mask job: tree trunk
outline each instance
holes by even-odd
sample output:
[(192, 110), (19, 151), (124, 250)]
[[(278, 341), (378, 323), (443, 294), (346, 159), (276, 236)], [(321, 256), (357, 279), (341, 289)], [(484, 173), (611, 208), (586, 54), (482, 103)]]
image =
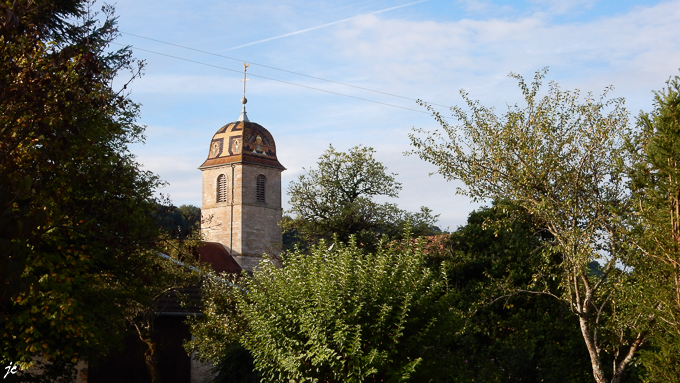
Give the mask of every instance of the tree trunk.
[(605, 378), (599, 353), (590, 325), (587, 314), (579, 314), (579, 322), (581, 331), (590, 356), (593, 375), (597, 383), (609, 383), (606, 378)]
[(622, 380), (627, 367), (632, 361), (639, 348), (646, 342), (645, 333), (639, 333), (636, 338), (632, 343), (628, 352), (624, 358), (618, 366), (614, 365), (614, 372), (613, 377), (611, 383), (620, 383)]
[(596, 343), (594, 335), (591, 330), (587, 315), (579, 315), (579, 320), (581, 331), (588, 349), (594, 378), (597, 383), (620, 383), (623, 379), (624, 374), (628, 366), (632, 361), (639, 348), (646, 342), (645, 333), (639, 333), (636, 338), (632, 343), (626, 355), (617, 366), (617, 360), (614, 360), (614, 369), (611, 381), (606, 379), (602, 366), (602, 361), (600, 357), (600, 353)]
[(144, 340), (147, 346), (147, 350), (144, 354), (144, 361), (151, 378), (151, 383), (161, 383), (160, 373), (158, 367), (157, 359), (155, 351), (156, 351), (156, 343), (150, 340)]
[(139, 339), (148, 347), (144, 353), (144, 362), (151, 379), (151, 383), (161, 383), (161, 381), (156, 354), (156, 348), (157, 344), (152, 340), (151, 336), (152, 320), (147, 319), (141, 322), (145, 322), (144, 331), (141, 330), (138, 323), (132, 322), (140, 338)]

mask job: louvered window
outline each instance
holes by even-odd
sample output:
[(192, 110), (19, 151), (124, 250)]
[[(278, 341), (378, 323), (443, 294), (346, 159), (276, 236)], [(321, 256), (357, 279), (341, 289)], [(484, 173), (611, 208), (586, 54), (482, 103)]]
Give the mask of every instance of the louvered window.
[(266, 179), (264, 175), (261, 174), (257, 176), (256, 195), (257, 202), (265, 203), (265, 187)]
[(225, 175), (221, 173), (218, 177), (217, 181), (217, 185), (216, 200), (218, 203), (227, 201), (227, 179)]

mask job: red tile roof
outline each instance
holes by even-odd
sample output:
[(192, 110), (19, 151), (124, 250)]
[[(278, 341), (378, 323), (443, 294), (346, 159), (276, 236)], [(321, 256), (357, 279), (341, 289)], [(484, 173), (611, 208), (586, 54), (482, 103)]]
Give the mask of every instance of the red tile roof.
[[(171, 292), (163, 296), (156, 301), (157, 308), (156, 311), (162, 315), (171, 313), (176, 314), (195, 314), (200, 313), (200, 303), (201, 298), (199, 285), (179, 289), (179, 292)], [(200, 261), (209, 263), (215, 272), (223, 272), (239, 274), (242, 269), (229, 253), (225, 246), (216, 242), (204, 242), (196, 248)], [(187, 305), (181, 305), (177, 295), (177, 293), (187, 296), (188, 300)]]
[(199, 260), (210, 264), (214, 270), (219, 273), (222, 272), (240, 274), (242, 269), (229, 253), (226, 247), (220, 243), (214, 242), (205, 242), (197, 249), (199, 256)]

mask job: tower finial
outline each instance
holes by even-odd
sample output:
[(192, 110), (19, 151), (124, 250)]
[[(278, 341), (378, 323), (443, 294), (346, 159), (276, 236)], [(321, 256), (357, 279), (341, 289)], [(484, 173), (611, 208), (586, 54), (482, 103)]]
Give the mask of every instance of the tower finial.
[[(247, 67), (250, 65), (245, 63), (243, 63), (244, 67), (244, 79), (242, 80), (244, 84), (243, 93), (243, 99), (245, 99), (246, 91), (246, 82), (248, 79), (247, 80), (246, 75)], [(244, 104), (246, 103), (244, 102), (243, 102)]]
[(249, 120), (246, 113), (245, 105), (247, 102), (247, 100), (245, 96), (246, 92), (246, 81), (249, 79), (246, 76), (247, 68), (250, 64), (243, 63), (244, 67), (244, 76), (243, 80), (240, 80), (244, 82), (243, 93), (243, 97), (241, 101), (243, 105), (241, 114), (239, 117), (238, 121), (250, 122), (249, 121)]

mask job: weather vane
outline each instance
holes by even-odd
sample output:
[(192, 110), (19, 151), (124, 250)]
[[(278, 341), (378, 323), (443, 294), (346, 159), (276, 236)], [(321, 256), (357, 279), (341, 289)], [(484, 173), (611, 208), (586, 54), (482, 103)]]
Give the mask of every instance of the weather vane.
[(247, 100), (245, 96), (246, 90), (246, 81), (249, 79), (246, 76), (247, 68), (249, 65), (244, 62), (243, 64), (244, 66), (244, 77), (242, 81), (244, 82), (243, 93), (243, 97), (241, 101), (243, 105), (241, 114), (238, 121), (250, 122), (249, 121), (246, 112), (245, 104), (247, 103)]
[[(247, 76), (246, 75), (247, 67), (250, 65), (245, 63), (243, 63), (244, 67), (244, 79), (242, 80), (244, 84), (243, 95), (243, 100), (246, 100), (245, 93), (246, 95), (246, 81), (249, 79), (245, 77)], [(245, 105), (245, 102), (244, 103)]]

